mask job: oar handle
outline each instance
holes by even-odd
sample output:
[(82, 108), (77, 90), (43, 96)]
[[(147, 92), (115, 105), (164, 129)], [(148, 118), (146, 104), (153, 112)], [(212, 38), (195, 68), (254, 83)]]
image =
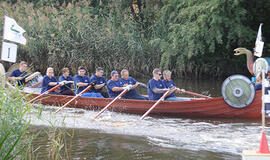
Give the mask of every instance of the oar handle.
[(79, 97), (84, 93), (89, 90), (92, 86), (93, 85), (90, 85), (81, 92), (70, 100), (56, 111), (53, 113), (55, 114), (59, 112), (60, 111), (69, 104), (73, 101)]
[(169, 90), (166, 92), (165, 93), (151, 108), (139, 119), (142, 120), (157, 106), (162, 100), (163, 102), (166, 97), (170, 92), (170, 90)]
[(60, 87), (62, 85), (60, 84), (59, 84), (54, 87), (48, 90), (42, 94), (41, 94), (38, 96), (34, 98), (27, 102), (27, 104), (31, 103), (38, 99), (46, 94), (47, 94)]
[(206, 99), (213, 98), (205, 95), (204, 95), (192, 92), (188, 91), (183, 92), (190, 95), (201, 97), (206, 98), (208, 98)]
[(123, 96), (129, 89), (125, 89), (116, 97), (105, 107), (96, 115), (93, 117), (95, 119), (99, 117), (99, 115), (101, 115), (110, 105), (111, 107), (111, 103), (112, 104), (117, 100)]

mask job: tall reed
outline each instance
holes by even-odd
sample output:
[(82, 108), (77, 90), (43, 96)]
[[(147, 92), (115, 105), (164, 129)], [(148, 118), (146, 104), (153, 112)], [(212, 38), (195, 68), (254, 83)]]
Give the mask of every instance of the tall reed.
[(29, 121), (28, 121), (23, 118), (29, 111), (29, 107), (24, 105), (23, 97), (20, 93), (18, 89), (14, 90), (9, 90), (4, 88), (0, 85), (0, 155), (1, 159), (27, 159), (32, 156), (30, 150), (31, 150), (30, 146), (33, 137), (28, 134)]

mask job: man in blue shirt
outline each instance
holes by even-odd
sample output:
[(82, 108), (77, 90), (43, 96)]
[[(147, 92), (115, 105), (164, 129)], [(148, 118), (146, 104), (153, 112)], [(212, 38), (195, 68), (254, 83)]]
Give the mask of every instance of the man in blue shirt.
[(106, 84), (106, 80), (103, 75), (104, 71), (103, 68), (99, 67), (97, 68), (96, 69), (96, 73), (91, 76), (90, 79), (91, 82), (95, 81), (96, 83), (96, 84), (92, 89), (91, 87), (91, 92), (99, 93), (102, 94), (103, 97), (108, 98), (108, 96), (107, 92), (106, 92), (102, 90), (103, 88)]
[[(57, 80), (54, 76), (54, 72), (53, 68), (49, 67), (48, 69), (47, 67), (46, 76), (44, 76), (42, 83), (42, 88), (41, 93), (43, 93), (50, 89), (54, 87), (58, 84)], [(58, 92), (54, 91), (53, 91), (48, 94), (59, 94)]]
[(73, 96), (75, 95), (73, 91), (72, 92), (72, 88), (71, 84), (74, 83), (73, 78), (69, 75), (70, 73), (68, 68), (64, 68), (60, 71), (62, 71), (62, 75), (59, 78), (59, 82), (63, 82), (65, 83), (64, 85), (60, 87), (60, 93), (63, 95), (69, 95)]
[(120, 81), (122, 81), (124, 87), (129, 86), (127, 85), (132, 85), (132, 88), (122, 97), (129, 99), (148, 100), (148, 98), (140, 95), (136, 93), (136, 88), (139, 84), (140, 83), (136, 81), (133, 77), (129, 76), (129, 71), (125, 69), (124, 68), (121, 72), (121, 76)]
[[(81, 92), (90, 85), (91, 82), (88, 76), (85, 75), (86, 71), (87, 70), (83, 67), (81, 65), (78, 69), (78, 75), (75, 75), (74, 79), (74, 83), (76, 90), (76, 94), (79, 94)], [(89, 90), (83, 94), (82, 93), (82, 97), (91, 97), (104, 98), (100, 93), (96, 93), (92, 92)]]
[[(172, 88), (172, 89), (174, 88), (176, 93), (184, 93), (185, 91), (186, 90), (177, 88), (175, 84), (171, 78), (171, 71), (167, 70), (166, 70), (164, 71), (163, 72), (163, 76), (164, 80), (162, 80), (166, 88)], [(165, 100), (170, 101), (188, 101), (191, 99), (187, 98), (178, 98), (176, 97), (174, 92), (173, 92), (165, 98), (167, 99)]]
[(25, 77), (27, 76), (27, 72), (26, 71), (28, 67), (28, 66), (27, 62), (23, 61), (21, 61), (20, 64), (19, 69), (14, 70), (10, 75), (8, 78), (8, 80), (15, 82), (17, 81), (17, 85), (20, 86), (21, 86), (27, 82), (26, 80), (25, 82)]
[(107, 87), (108, 93), (110, 98), (114, 98), (118, 96), (124, 89), (125, 89), (127, 88), (122, 85), (124, 85), (122, 81), (119, 80), (119, 75), (117, 71), (113, 70), (111, 73), (111, 78), (107, 83)]
[(162, 81), (161, 78), (162, 75), (160, 69), (156, 68), (153, 71), (153, 77), (150, 81), (149, 79), (148, 86), (148, 92), (149, 100), (159, 100), (163, 95), (163, 94), (169, 90)]

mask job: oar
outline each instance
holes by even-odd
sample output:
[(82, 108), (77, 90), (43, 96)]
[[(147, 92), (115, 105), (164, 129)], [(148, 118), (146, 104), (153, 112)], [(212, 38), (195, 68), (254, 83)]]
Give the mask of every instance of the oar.
[(170, 93), (170, 90), (166, 92), (165, 93), (151, 108), (139, 119), (143, 120), (156, 106), (161, 102), (164, 101), (165, 97)]
[(206, 99), (213, 98), (205, 95), (204, 95), (192, 92), (188, 91), (183, 92), (190, 95), (201, 97), (206, 98), (208, 98)]
[(98, 116), (104, 112), (107, 108), (111, 106), (111, 104), (112, 104), (117, 100), (123, 96), (130, 88), (127, 88), (125, 89), (116, 97), (105, 107), (96, 115), (93, 117), (94, 119), (98, 118)]
[(54, 87), (48, 90), (42, 94), (41, 94), (38, 96), (34, 98), (26, 103), (27, 104), (31, 103), (40, 98), (46, 94), (47, 94), (53, 91), (61, 86), (61, 84), (59, 84)]
[(81, 92), (70, 100), (56, 111), (53, 113), (55, 114), (62, 110), (62, 109), (68, 105), (73, 101), (79, 97), (84, 93), (89, 90), (92, 86), (93, 85), (90, 85)]
[(141, 82), (140, 81), (138, 85), (144, 88), (148, 88), (147, 85)]

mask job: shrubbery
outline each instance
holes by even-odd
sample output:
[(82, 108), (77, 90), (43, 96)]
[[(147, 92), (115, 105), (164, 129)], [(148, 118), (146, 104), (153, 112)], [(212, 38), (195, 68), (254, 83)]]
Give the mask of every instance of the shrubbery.
[[(156, 67), (169, 68), (179, 75), (192, 76), (210, 75), (214, 77), (228, 75), (246, 70), (245, 57), (233, 57), (233, 49), (240, 46), (252, 49), (256, 36), (259, 22), (264, 22), (264, 35), (268, 36), (270, 32), (266, 30), (270, 23), (267, 18), (270, 2), (266, 1), (262, 2), (239, 0), (220, 1), (190, 0), (169, 0), (165, 1), (157, 0), (144, 1), (140, 0), (127, 1), (123, 0), (115, 1), (110, 0), (76, 1), (32, 1), (28, 0), (0, 2), (0, 16), (7, 15), (14, 18), (27, 32), (27, 45), (20, 48), (19, 58), (24, 59), (32, 63), (36, 70), (44, 71), (49, 66), (56, 68), (56, 73), (64, 66), (71, 68), (74, 75), (78, 66), (85, 65), (91, 73), (98, 66), (104, 67), (108, 74), (113, 69), (119, 70), (125, 68), (129, 69), (132, 74), (137, 76), (151, 73), (152, 69)], [(260, 7), (264, 7), (265, 12), (253, 24), (255, 13)], [(247, 4), (252, 3), (255, 7), (251, 7)], [(137, 5), (137, 11), (133, 8)], [(3, 25), (3, 18), (0, 22)]]

